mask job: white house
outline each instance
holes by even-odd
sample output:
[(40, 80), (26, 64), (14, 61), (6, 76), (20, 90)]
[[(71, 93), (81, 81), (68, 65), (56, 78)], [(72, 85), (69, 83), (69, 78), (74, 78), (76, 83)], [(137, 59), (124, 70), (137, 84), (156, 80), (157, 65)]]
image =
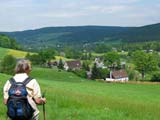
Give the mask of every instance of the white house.
[(106, 81), (113, 82), (125, 82), (129, 80), (127, 73), (125, 70), (119, 70), (117, 71), (111, 71), (110, 74), (110, 78), (106, 78)]

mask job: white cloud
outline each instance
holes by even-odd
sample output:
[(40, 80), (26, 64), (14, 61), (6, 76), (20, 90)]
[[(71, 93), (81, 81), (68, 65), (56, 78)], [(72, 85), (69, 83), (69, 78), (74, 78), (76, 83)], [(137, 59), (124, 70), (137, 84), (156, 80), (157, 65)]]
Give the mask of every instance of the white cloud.
[(7, 30), (14, 30), (35, 28), (47, 25), (47, 26), (60, 25), (81, 25), (85, 24), (94, 25), (94, 24), (99, 25), (106, 25), (133, 26), (154, 23), (159, 22), (160, 18), (159, 12), (160, 10), (160, 6), (159, 2), (154, 1), (136, 0), (60, 0), (62, 1), (56, 0), (0, 0), (0, 14), (1, 18), (0, 21), (0, 27), (1, 25), (0, 31)]
[(129, 4), (135, 4), (140, 2), (144, 0), (106, 0), (106, 3), (109, 4), (116, 5), (114, 4), (118, 5), (122, 4), (120, 5), (124, 4), (122, 5)]
[(122, 5), (115, 5), (109, 6), (105, 6), (101, 5), (103, 6), (91, 6), (85, 9), (91, 12), (95, 12), (108, 13), (112, 14), (113, 13), (118, 13), (129, 10), (130, 8), (130, 7)]
[(35, 16), (40, 17), (54, 18), (67, 18), (78, 17), (85, 16), (88, 14), (81, 12), (69, 12), (71, 13), (65, 12), (52, 12), (54, 13), (40, 14)]

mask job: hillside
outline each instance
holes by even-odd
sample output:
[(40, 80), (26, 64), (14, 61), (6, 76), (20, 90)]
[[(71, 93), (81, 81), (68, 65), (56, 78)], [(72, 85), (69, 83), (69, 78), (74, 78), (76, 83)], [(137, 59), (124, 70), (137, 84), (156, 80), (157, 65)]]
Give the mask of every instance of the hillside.
[(21, 31), (15, 32), (3, 32), (1, 33), (6, 34), (16, 39), (20, 43), (27, 47), (31, 48), (50, 47), (61, 47), (61, 45), (68, 45), (79, 46), (83, 45), (87, 43), (91, 44), (96, 43), (114, 43), (118, 42), (122, 43), (131, 42), (135, 42), (154, 41), (159, 41), (160, 39), (160, 23), (156, 24), (139, 27), (124, 27), (104, 26), (85, 26), (65, 27), (50, 27), (32, 30)]
[[(37, 79), (41, 87), (41, 91), (46, 91), (47, 104), (46, 105), (46, 112), (47, 120), (103, 120), (101, 119), (108, 120), (159, 120), (160, 115), (159, 108), (160, 110), (160, 105), (159, 98), (160, 100), (159, 92), (160, 88), (159, 85), (142, 85), (126, 84), (104, 83), (85, 80), (87, 79), (82, 79), (74, 75), (74, 74), (63, 71), (59, 72), (57, 69), (53, 69), (37, 68), (33, 67), (33, 70), (30, 76)], [(6, 107), (2, 104), (0, 104), (0, 120), (6, 120), (6, 113), (5, 115)], [(5, 82), (10, 76), (2, 74), (0, 76), (0, 90)], [(38, 106), (41, 112), (40, 115), (40, 119), (44, 119), (43, 118), (42, 106)], [(1, 100), (2, 98), (2, 92), (0, 92)]]
[(129, 30), (125, 33), (119, 36), (121, 37), (121, 38), (127, 42), (143, 42), (156, 41), (160, 41), (160, 23), (158, 24), (156, 24), (144, 26), (135, 28), (133, 28)]
[[(24, 58), (27, 54), (29, 52), (17, 50), (5, 48), (0, 47), (0, 59), (1, 59), (6, 55), (11, 55), (17, 58)], [(31, 54), (33, 54), (32, 52)]]
[(34, 48), (38, 46), (39, 47), (54, 47), (64, 45), (81, 45), (87, 43), (101, 42), (112, 39), (111, 37), (115, 35), (113, 34), (118, 34), (124, 31), (129, 28), (116, 27), (90, 26), (78, 26), (76, 27), (51, 27), (38, 29), (34, 30), (30, 30), (17, 32), (12, 32), (4, 33), (2, 34), (6, 34), (16, 39), (17, 39), (17, 41), (24, 45), (31, 47), (35, 47)]

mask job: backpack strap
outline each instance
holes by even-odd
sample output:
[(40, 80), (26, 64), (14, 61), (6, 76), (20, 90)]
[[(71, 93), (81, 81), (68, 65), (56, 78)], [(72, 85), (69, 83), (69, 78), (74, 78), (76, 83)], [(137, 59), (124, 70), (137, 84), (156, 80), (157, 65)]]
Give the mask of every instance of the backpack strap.
[(23, 84), (26, 86), (32, 79), (33, 78), (29, 77), (27, 78), (23, 81)]
[[(26, 86), (32, 79), (33, 78), (27, 77), (22, 83)], [(11, 85), (17, 84), (16, 83), (16, 82), (14, 78), (12, 78), (14, 77), (10, 78), (9, 83), (10, 81)]]
[(10, 79), (9, 81), (11, 85), (15, 84), (16, 82), (14, 78), (13, 77), (11, 78)]

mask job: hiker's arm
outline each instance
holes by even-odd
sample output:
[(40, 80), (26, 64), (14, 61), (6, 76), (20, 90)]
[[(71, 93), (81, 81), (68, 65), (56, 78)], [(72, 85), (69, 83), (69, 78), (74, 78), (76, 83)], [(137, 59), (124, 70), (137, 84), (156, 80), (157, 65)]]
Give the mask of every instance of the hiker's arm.
[(7, 102), (8, 98), (9, 98), (8, 93), (8, 91), (11, 85), (9, 81), (7, 81), (3, 88), (3, 99), (4, 97), (3, 102), (6, 106)]
[(35, 79), (34, 88), (34, 97), (33, 97), (36, 104), (45, 104), (46, 102), (46, 98), (42, 98), (41, 91), (40, 87), (37, 81)]
[(36, 104), (45, 104), (46, 102), (46, 98), (36, 98), (35, 100)]

